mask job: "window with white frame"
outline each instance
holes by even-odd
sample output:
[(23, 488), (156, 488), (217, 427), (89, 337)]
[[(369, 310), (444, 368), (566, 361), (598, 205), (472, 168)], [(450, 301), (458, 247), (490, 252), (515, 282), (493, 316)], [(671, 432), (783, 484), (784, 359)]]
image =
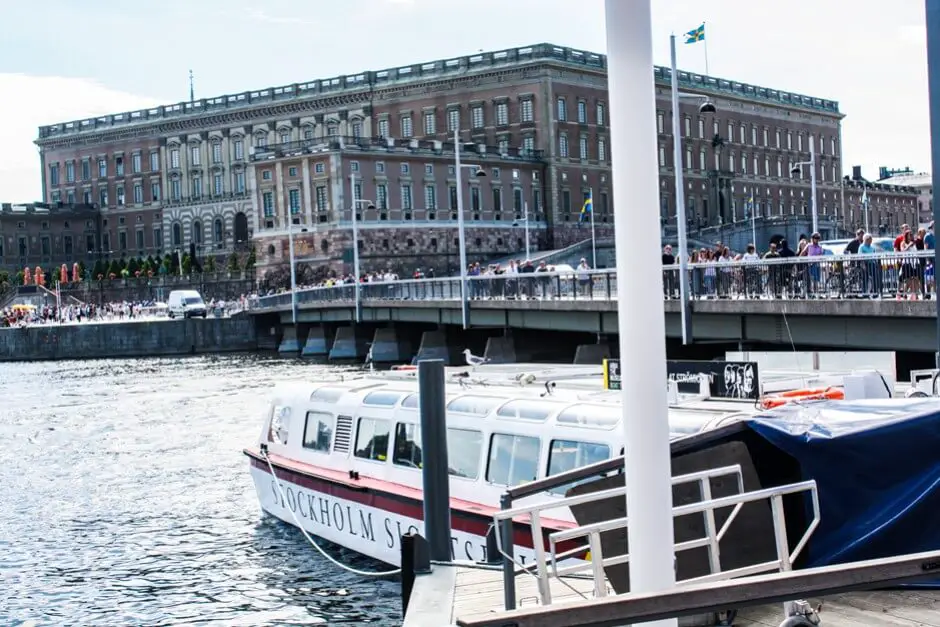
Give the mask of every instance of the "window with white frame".
[(768, 146), (768, 130), (765, 126), (762, 131), (762, 134), (763, 146)]
[(154, 151), (150, 153), (150, 171), (153, 172), (159, 171), (159, 152)]
[(690, 147), (686, 150), (685, 167), (687, 170), (691, 170), (693, 167), (693, 153)]
[(657, 131), (660, 135), (664, 133), (664, 113), (660, 111), (657, 114)]
[(425, 208), (429, 211), (437, 209), (436, 194), (436, 187), (430, 184), (425, 186), (424, 193)]
[(452, 132), (458, 129), (459, 125), (460, 115), (459, 109), (450, 109), (447, 114), (448, 126), (448, 131)]
[(534, 104), (532, 98), (528, 98), (520, 101), (520, 120), (523, 122), (534, 122)]
[(216, 196), (222, 196), (224, 187), (223, 175), (220, 171), (213, 174), (213, 194)]
[(242, 194), (246, 192), (245, 172), (241, 170), (234, 172), (233, 183), (234, 189), (233, 191), (238, 194)]
[(734, 140), (734, 126), (733, 122), (728, 122), (727, 127), (727, 138), (728, 142), (733, 142)]
[(683, 126), (684, 136), (689, 138), (691, 135), (691, 117), (686, 116), (683, 121), (684, 122)]
[(753, 145), (757, 145), (757, 127), (752, 125), (751, 130), (751, 144)]
[(352, 137), (356, 138), (360, 138), (362, 135), (362, 121), (356, 120), (351, 123), (351, 129)]
[(190, 147), (190, 166), (197, 166), (201, 165), (201, 151), (199, 146), (195, 145)]
[(532, 136), (524, 136), (523, 139), (522, 146), (523, 150), (527, 153), (532, 153), (535, 149), (535, 138)]
[(705, 123), (704, 119), (700, 118), (698, 120), (698, 137), (700, 138), (704, 138), (705, 136)]
[(377, 128), (377, 132), (378, 136), (384, 138), (389, 137), (389, 122), (387, 118), (383, 118), (378, 120)]
[(746, 140), (746, 130), (744, 124), (741, 124), (739, 128), (739, 140), (741, 144), (745, 144)]
[(577, 103), (577, 120), (579, 124), (587, 124), (587, 105), (585, 101), (579, 100)]
[(408, 183), (401, 184), (401, 205), (403, 210), (408, 211), (412, 210), (413, 204), (412, 185)]
[(107, 173), (107, 160), (101, 157), (98, 161), (99, 178), (106, 178), (108, 174)]
[(202, 178), (197, 176), (191, 180), (191, 198), (196, 199), (201, 198), (202, 194)]
[(509, 125), (509, 107), (508, 103), (504, 102), (496, 103), (496, 124), (499, 126), (505, 126)]
[(132, 156), (132, 173), (140, 173), (142, 169), (142, 161), (140, 153), (134, 153)]
[(326, 212), (328, 207), (327, 194), (327, 187), (324, 185), (317, 185), (315, 191), (315, 197), (316, 207), (318, 212)]
[(143, 204), (143, 186), (139, 183), (135, 183), (133, 187), (133, 196), (135, 204)]
[(589, 158), (588, 151), (588, 139), (585, 135), (579, 138), (579, 159), (585, 160)]
[(432, 135), (436, 134), (436, 121), (434, 112), (424, 112), (424, 135)]
[(400, 119), (400, 124), (401, 136), (404, 138), (409, 138), (413, 136), (413, 123), (412, 118), (410, 114), (405, 114)]
[(386, 210), (388, 207), (388, 201), (387, 184), (381, 183), (376, 185), (376, 205), (378, 209), (382, 210)]
[(659, 167), (665, 167), (666, 158), (665, 153), (665, 147), (660, 144), (658, 153), (659, 161)]
[(178, 177), (171, 180), (171, 200), (178, 202), (181, 198), (182, 193), (181, 192), (182, 186), (181, 181)]
[(170, 151), (170, 167), (174, 169), (180, 169), (180, 153), (178, 148), (172, 148)]
[(704, 149), (700, 149), (699, 154), (699, 169), (703, 171), (707, 169), (707, 161), (706, 152)]
[(222, 162), (222, 146), (221, 142), (216, 142), (212, 144), (212, 159), (213, 163), (217, 164)]
[(606, 138), (598, 138), (597, 142), (598, 156), (598, 160), (602, 162), (607, 160), (606, 147)]
[(556, 99), (556, 104), (557, 120), (560, 122), (567, 122), (567, 110), (566, 101), (564, 97), (560, 97)]
[(563, 158), (568, 158), (568, 140), (567, 136), (563, 134), (559, 138), (559, 156)]
[(483, 128), (485, 124), (485, 120), (484, 111), (483, 107), (478, 105), (473, 107), (471, 111), (471, 120), (472, 128), (476, 129)]
[(606, 109), (604, 103), (598, 102), (596, 105), (596, 123), (598, 126), (602, 126), (606, 124)]
[(286, 144), (290, 142), (290, 132), (286, 130), (280, 132), (280, 143), (282, 144)]
[(235, 139), (233, 143), (233, 151), (235, 160), (244, 160), (244, 141), (241, 139)]

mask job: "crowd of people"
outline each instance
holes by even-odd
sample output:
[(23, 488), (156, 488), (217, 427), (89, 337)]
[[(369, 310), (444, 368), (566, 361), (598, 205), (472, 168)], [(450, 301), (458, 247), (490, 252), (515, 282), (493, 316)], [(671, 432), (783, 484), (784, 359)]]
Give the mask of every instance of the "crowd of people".
[[(735, 254), (719, 241), (712, 249), (704, 248), (690, 251), (688, 261), (693, 264), (690, 287), (694, 298), (768, 297), (814, 298), (835, 293), (841, 296), (850, 295), (876, 298), (892, 294), (899, 300), (929, 299), (935, 290), (933, 261), (910, 253), (935, 249), (934, 224), (914, 230), (905, 223), (893, 241), (893, 251), (876, 245), (874, 236), (861, 228), (842, 250), (824, 250), (819, 232), (800, 239), (794, 251), (785, 238), (769, 242), (766, 251), (759, 251), (753, 243), (747, 245), (744, 252)], [(828, 254), (872, 256), (852, 262), (839, 259), (796, 263), (772, 263), (749, 267), (748, 262), (781, 260), (806, 257), (824, 257)], [(679, 279), (676, 271), (664, 270), (664, 288), (666, 298), (679, 298)], [(671, 245), (663, 248), (662, 260), (663, 266), (675, 266), (678, 260)], [(877, 259), (878, 255), (889, 255), (891, 259)]]
[[(19, 304), (0, 310), (0, 328), (58, 324), (76, 324), (94, 322), (117, 322), (141, 320), (155, 320), (167, 318), (166, 303), (150, 300), (149, 301), (113, 302), (100, 305), (85, 303), (66, 304), (59, 307), (52, 304), (44, 304), (39, 306)], [(257, 295), (245, 295), (233, 301), (211, 299), (207, 304), (209, 310), (219, 316), (226, 316), (248, 308), (252, 299), (257, 299)]]

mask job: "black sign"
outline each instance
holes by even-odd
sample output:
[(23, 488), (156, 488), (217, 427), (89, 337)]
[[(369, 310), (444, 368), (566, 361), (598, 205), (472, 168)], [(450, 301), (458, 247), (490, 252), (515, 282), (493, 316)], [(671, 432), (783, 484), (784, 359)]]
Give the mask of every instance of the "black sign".
[(604, 388), (610, 390), (621, 390), (621, 376), (620, 363), (619, 359), (605, 359), (603, 363), (604, 369)]
[(757, 362), (705, 361), (667, 360), (667, 376), (670, 381), (676, 381), (680, 392), (698, 393), (700, 374), (708, 375), (710, 380), (710, 393), (712, 397), (759, 400), (760, 391), (758, 367)]

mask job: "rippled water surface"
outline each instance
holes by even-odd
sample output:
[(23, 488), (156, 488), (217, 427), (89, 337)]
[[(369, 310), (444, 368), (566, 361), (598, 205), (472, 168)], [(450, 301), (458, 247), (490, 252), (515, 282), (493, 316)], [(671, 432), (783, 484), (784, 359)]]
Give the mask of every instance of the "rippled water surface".
[[(323, 377), (325, 367), (253, 356), (0, 364), (0, 625), (232, 625), (395, 624), (400, 613), (399, 582), (366, 580), (339, 571), (316, 554), (297, 530), (261, 515), (241, 449), (255, 440), (267, 394), (276, 381)], [(334, 556), (362, 569), (382, 566), (333, 547)]]

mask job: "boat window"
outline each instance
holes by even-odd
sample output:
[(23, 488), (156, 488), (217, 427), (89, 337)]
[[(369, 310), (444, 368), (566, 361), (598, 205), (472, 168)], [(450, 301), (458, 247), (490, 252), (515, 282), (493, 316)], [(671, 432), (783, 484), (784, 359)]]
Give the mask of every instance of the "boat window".
[(336, 403), (343, 395), (347, 391), (343, 388), (327, 387), (316, 389), (311, 395), (309, 400), (314, 401), (314, 400), (327, 403)]
[(500, 407), (496, 415), (500, 417), (528, 420), (545, 421), (548, 417), (560, 407), (561, 404), (543, 401), (535, 401), (527, 399), (517, 399), (509, 402)]
[(401, 407), (404, 408), (414, 409), (418, 408), (418, 394), (411, 394), (405, 398), (402, 402)]
[(363, 405), (376, 406), (382, 406), (387, 407), (394, 406), (400, 399), (402, 395), (400, 392), (394, 391), (376, 391), (366, 395), (363, 401)]
[(510, 487), (535, 480), (538, 475), (540, 440), (535, 437), (504, 434), (493, 434), (491, 438), (488, 464), (486, 477), (489, 482)]
[(455, 476), (474, 480), (479, 477), (483, 444), (483, 434), (478, 431), (452, 428), (447, 428), (447, 443), (449, 474)]
[(411, 468), (421, 469), (422, 465), (421, 435), (420, 430), (415, 424), (398, 423), (396, 427), (395, 446), (393, 453), (393, 463)]
[[(565, 440), (552, 440), (548, 463), (548, 476), (554, 475), (598, 462), (606, 460), (610, 457), (610, 449), (608, 445)], [(564, 493), (579, 482), (573, 482), (549, 490), (556, 493)]]
[(557, 418), (558, 424), (568, 424), (594, 428), (611, 429), (618, 424), (622, 416), (622, 411), (620, 405), (596, 405), (580, 404), (565, 409)]
[(452, 412), (483, 416), (489, 414), (503, 399), (492, 397), (463, 396), (450, 401), (447, 406), (447, 411)]
[(289, 432), (291, 410), (289, 406), (274, 405), (272, 409), (272, 414), (268, 436), (268, 441), (285, 445), (287, 444)]
[(335, 422), (332, 414), (311, 411), (306, 413), (306, 420), (303, 443), (303, 447), (309, 449), (324, 452), (329, 452)]
[(355, 457), (379, 461), (383, 462), (387, 460), (387, 452), (389, 441), (389, 421), (369, 418), (359, 418), (355, 447)]

